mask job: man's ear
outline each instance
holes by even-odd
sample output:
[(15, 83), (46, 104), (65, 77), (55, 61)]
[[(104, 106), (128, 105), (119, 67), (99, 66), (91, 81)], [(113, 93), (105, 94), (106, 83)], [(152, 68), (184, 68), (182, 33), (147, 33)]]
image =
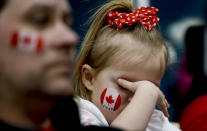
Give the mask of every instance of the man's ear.
[(89, 65), (88, 64), (84, 64), (81, 69), (82, 82), (86, 88), (90, 91), (92, 91), (93, 87), (93, 83), (95, 70)]

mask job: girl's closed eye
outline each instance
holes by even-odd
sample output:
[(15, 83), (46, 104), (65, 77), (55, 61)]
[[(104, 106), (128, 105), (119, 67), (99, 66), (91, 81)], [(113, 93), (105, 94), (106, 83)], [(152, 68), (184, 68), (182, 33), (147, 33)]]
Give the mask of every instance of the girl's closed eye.
[(119, 85), (117, 86), (121, 89), (125, 89), (125, 88)]
[(127, 89), (120, 85), (118, 85), (118, 88), (122, 90), (123, 91), (127, 91)]

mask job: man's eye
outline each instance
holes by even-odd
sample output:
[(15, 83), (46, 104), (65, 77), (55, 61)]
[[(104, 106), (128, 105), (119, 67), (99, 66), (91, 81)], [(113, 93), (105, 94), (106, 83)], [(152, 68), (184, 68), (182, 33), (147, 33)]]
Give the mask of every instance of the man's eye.
[(41, 15), (31, 16), (30, 16), (29, 20), (31, 23), (32, 24), (35, 26), (40, 27), (45, 27), (49, 24), (50, 20), (50, 17), (47, 15), (42, 14), (44, 15), (39, 14)]
[(49, 22), (49, 18), (47, 17), (42, 17), (38, 18), (34, 18), (33, 20), (33, 23), (37, 25), (38, 26), (46, 26)]

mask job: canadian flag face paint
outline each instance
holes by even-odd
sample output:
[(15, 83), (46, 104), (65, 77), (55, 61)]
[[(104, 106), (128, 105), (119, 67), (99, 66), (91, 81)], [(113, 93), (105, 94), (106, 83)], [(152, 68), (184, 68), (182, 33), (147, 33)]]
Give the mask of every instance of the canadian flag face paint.
[(34, 33), (23, 31), (17, 31), (13, 32), (13, 33), (11, 37), (11, 47), (15, 49), (32, 53), (39, 53), (43, 51), (43, 40), (41, 36), (36, 33)]
[(102, 105), (104, 109), (111, 111), (115, 111), (120, 107), (121, 101), (121, 97), (120, 95), (115, 89), (111, 88), (105, 88), (102, 93), (100, 98), (101, 104)]

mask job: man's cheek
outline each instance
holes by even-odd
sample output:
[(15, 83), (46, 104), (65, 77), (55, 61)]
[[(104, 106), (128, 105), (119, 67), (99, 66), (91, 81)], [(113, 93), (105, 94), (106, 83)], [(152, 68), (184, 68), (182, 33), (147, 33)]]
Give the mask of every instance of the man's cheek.
[(111, 88), (105, 88), (102, 92), (101, 96), (100, 97), (100, 102), (103, 108), (109, 111), (113, 111), (112, 112), (117, 110), (117, 108), (118, 110), (121, 104), (121, 96), (115, 89)]
[(42, 53), (43, 51), (44, 45), (44, 41), (42, 36), (37, 33), (29, 31), (21, 30), (15, 30), (11, 35), (11, 39), (10, 44), (12, 49), (21, 51), (29, 53)]

